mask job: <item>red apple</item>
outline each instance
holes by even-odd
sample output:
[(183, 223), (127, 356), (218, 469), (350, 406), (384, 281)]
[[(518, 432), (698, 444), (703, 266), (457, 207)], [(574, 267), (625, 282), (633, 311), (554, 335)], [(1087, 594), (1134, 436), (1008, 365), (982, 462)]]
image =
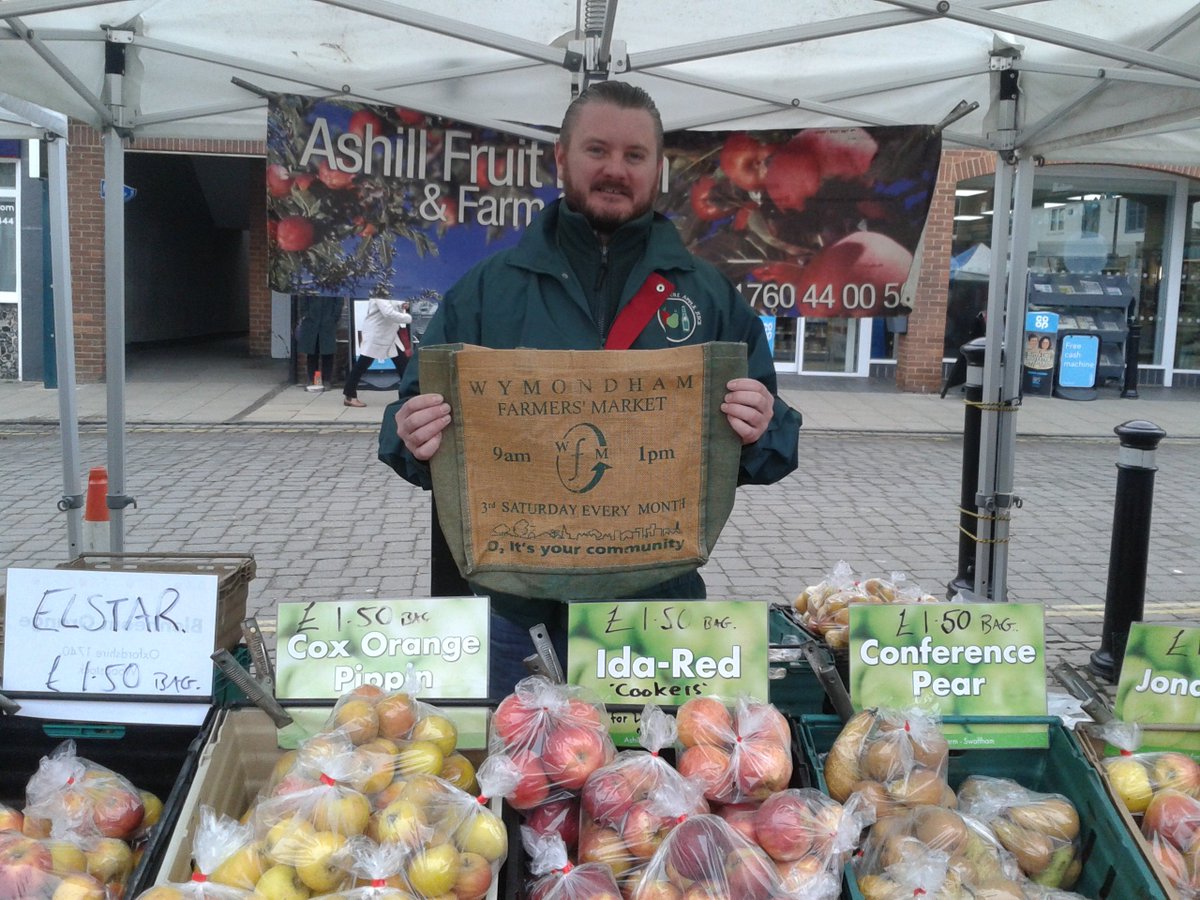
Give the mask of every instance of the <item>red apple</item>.
[(873, 285), (877, 310), (884, 301), (889, 285), (894, 292), (907, 280), (912, 261), (912, 253), (886, 235), (876, 232), (858, 231), (819, 251), (794, 277), (776, 279), (793, 281), (799, 296), (804, 296), (811, 289), (818, 299), (829, 291), (834, 304), (828, 315), (841, 315), (840, 310), (851, 311), (844, 307), (844, 301), (856, 295), (861, 298), (864, 285)]
[(513, 808), (520, 810), (530, 809), (546, 801), (550, 793), (550, 783), (541, 759), (528, 750), (518, 750), (509, 757), (520, 773), (520, 779), (506, 799)]
[(732, 895), (721, 879), (707, 881), (699, 881), (689, 884), (683, 894), (683, 900), (733, 900)]
[(266, 184), (268, 192), (271, 197), (280, 198), (289, 196), (295, 180), (287, 167), (279, 164), (270, 164), (266, 170)]
[(755, 828), (759, 845), (776, 861), (789, 861), (801, 858), (810, 851), (814, 831), (817, 825), (807, 805), (797, 791), (782, 791), (768, 797), (755, 815)]
[(1151, 854), (1173, 885), (1180, 886), (1188, 884), (1189, 880), (1189, 875), (1183, 855), (1163, 838), (1150, 840)]
[(738, 736), (745, 741), (772, 741), (785, 748), (791, 746), (791, 732), (786, 718), (770, 703), (751, 703), (739, 711), (736, 724)]
[(660, 815), (655, 811), (651, 801), (643, 800), (630, 807), (621, 824), (621, 835), (632, 856), (645, 860), (651, 857), (676, 823), (674, 819)]
[(727, 747), (731, 746), (736, 737), (733, 718), (729, 710), (720, 700), (710, 697), (697, 697), (688, 700), (680, 707), (676, 715), (677, 737), (679, 744), (686, 748), (690, 748), (699, 744), (706, 744)]
[(379, 736), (392, 740), (402, 740), (408, 738), (416, 719), (416, 706), (410, 695), (403, 693), (394, 693), (381, 698), (376, 704), (375, 709), (378, 725)]
[(561, 880), (561, 898), (575, 900), (620, 900), (622, 894), (611, 871), (606, 866), (597, 864), (588, 864), (575, 867)]
[(762, 189), (765, 175), (767, 161), (773, 149), (744, 132), (730, 134), (726, 139), (720, 152), (719, 163), (721, 168), (732, 183), (747, 191), (757, 191)]
[(645, 796), (644, 791), (639, 793), (627, 766), (616, 766), (597, 771), (586, 781), (582, 794), (582, 808), (584, 813), (598, 823), (607, 825), (616, 823), (631, 805)]
[(595, 726), (589, 723), (584, 725), (572, 724), (559, 724), (550, 732), (543, 747), (542, 756), (546, 772), (552, 783), (568, 790), (581, 790), (589, 775), (604, 765), (607, 759), (606, 735)]
[(602, 721), (600, 708), (582, 699), (573, 697), (568, 699), (566, 719), (577, 724), (589, 724), (599, 727)]
[(471, 852), (462, 852), (459, 856), (458, 876), (452, 889), (457, 900), (477, 900), (487, 894), (494, 878), (490, 862), (480, 854)]
[(520, 695), (514, 693), (506, 696), (498, 705), (491, 718), (492, 729), (501, 739), (506, 747), (525, 747), (533, 744), (536, 726), (543, 711), (539, 708), (527, 706)]
[(576, 797), (549, 801), (528, 811), (525, 823), (539, 834), (555, 833), (559, 835), (569, 850), (578, 844), (579, 834), (580, 802)]
[(740, 839), (718, 817), (709, 815), (687, 817), (673, 829), (663, 849), (667, 871), (687, 881), (698, 881), (710, 878), (724, 871), (726, 857)]
[(660, 878), (656, 878), (648, 880), (644, 879), (639, 885), (635, 894), (636, 900), (682, 900), (682, 893), (679, 887), (667, 880)]
[(1147, 837), (1160, 836), (1177, 849), (1185, 849), (1191, 845), (1200, 826), (1200, 801), (1174, 789), (1164, 789), (1155, 793), (1146, 809), (1142, 822), (1142, 831)]
[(780, 210), (799, 212), (804, 210), (808, 201), (820, 189), (822, 178), (818, 161), (810, 154), (790, 142), (771, 156), (763, 181), (766, 192), (773, 202)]
[(696, 780), (704, 789), (704, 796), (710, 800), (717, 801), (729, 798), (732, 786), (731, 756), (724, 750), (714, 745), (706, 744), (698, 744), (684, 750), (680, 756), (677, 765), (679, 773), (686, 778)]
[(92, 805), (92, 819), (100, 833), (106, 837), (125, 839), (129, 838), (142, 822), (146, 811), (140, 795), (135, 791), (131, 791), (115, 779), (104, 779), (93, 783), (97, 786), (87, 789)]
[(355, 176), (354, 172), (348, 172), (330, 166), (326, 160), (321, 160), (318, 166), (318, 173), (317, 177), (324, 185), (332, 190), (345, 190), (353, 187)]
[(726, 821), (732, 829), (752, 843), (760, 843), (757, 836), (756, 823), (757, 808), (752, 804), (725, 804), (718, 809), (716, 814)]
[(752, 846), (737, 847), (727, 855), (725, 862), (725, 873), (730, 896), (739, 900), (767, 900), (777, 879), (777, 874), (771, 861), (760, 849)]
[(1193, 796), (1200, 792), (1200, 764), (1184, 753), (1173, 751), (1156, 753), (1149, 777), (1156, 791), (1165, 788), (1173, 788)]
[(28, 863), (16, 862), (0, 862), (0, 897), (9, 898), (38, 898), (50, 896), (55, 878), (49, 871)]
[(620, 834), (612, 828), (594, 826), (581, 829), (579, 844), (579, 862), (584, 863), (602, 863), (609, 867), (616, 878), (632, 867), (634, 861), (630, 855)]

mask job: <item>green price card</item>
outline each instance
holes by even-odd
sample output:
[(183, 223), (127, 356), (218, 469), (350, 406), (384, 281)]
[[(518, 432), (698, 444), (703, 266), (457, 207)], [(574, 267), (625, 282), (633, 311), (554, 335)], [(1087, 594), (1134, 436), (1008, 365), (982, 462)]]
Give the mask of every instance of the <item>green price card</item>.
[[(921, 604), (852, 604), (850, 608), (850, 692), (855, 707), (920, 708), (935, 710), (943, 716), (1045, 716), (1047, 711), (1044, 645), (1044, 611), (1041, 604), (1001, 603), (975, 604), (951, 603)], [(945, 727), (950, 746), (1045, 747), (1048, 739), (1044, 726), (989, 724)]]
[[(372, 684), (389, 693), (403, 688), (422, 698), (487, 698), (488, 690), (489, 600), (485, 597), (382, 600), (290, 601), (279, 602), (277, 620), (277, 697), (311, 699), (336, 698), (362, 684)], [(406, 676), (414, 680), (405, 685)]]
[[(642, 707), (648, 703), (674, 707), (695, 696), (715, 695), (731, 699), (743, 694), (765, 701), (768, 696), (768, 605), (766, 601), (578, 601), (569, 606), (567, 682), (593, 689), (606, 704)], [(637, 746), (637, 713), (611, 709), (613, 738), (621, 746)]]
[[(1200, 627), (1135, 622), (1131, 624), (1118, 684), (1114, 712), (1118, 719), (1150, 725), (1200, 726)], [(1170, 732), (1147, 729), (1143, 734), (1143, 749), (1182, 749), (1194, 752), (1200, 749), (1200, 736), (1193, 732)]]

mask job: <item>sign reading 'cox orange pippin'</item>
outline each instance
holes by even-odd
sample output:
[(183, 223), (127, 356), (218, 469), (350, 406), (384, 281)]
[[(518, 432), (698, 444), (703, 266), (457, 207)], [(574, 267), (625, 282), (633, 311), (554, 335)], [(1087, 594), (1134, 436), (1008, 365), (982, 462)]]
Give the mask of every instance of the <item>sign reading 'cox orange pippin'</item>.
[(497, 350), (458, 346), (423, 349), (420, 360), (423, 387), (448, 397), (455, 416), (432, 463), (434, 490), (443, 529), (463, 575), (487, 588), (523, 595), (567, 599), (632, 592), (694, 569), (705, 561), (732, 507), (741, 445), (719, 408), (726, 381), (745, 373), (745, 349), (739, 344), (715, 343), (652, 352)]

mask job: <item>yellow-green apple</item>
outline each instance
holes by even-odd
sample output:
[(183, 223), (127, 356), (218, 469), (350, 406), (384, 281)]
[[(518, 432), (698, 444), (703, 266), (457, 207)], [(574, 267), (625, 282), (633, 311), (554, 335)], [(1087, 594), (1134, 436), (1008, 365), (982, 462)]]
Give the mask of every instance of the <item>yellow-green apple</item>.
[(492, 865), (486, 858), (477, 853), (466, 851), (459, 854), (458, 874), (452, 888), (457, 900), (478, 900), (487, 894), (493, 879)]
[(383, 809), (376, 812), (371, 816), (366, 832), (367, 836), (381, 844), (398, 844), (410, 847), (415, 847), (424, 842), (427, 832), (424, 814), (418, 805), (409, 800), (401, 798), (393, 801)]
[(269, 864), (263, 852), (263, 843), (259, 841), (251, 841), (239, 847), (219, 863), (211, 872), (205, 873), (210, 881), (245, 890), (251, 891)]
[(758, 844), (775, 861), (789, 861), (798, 859), (809, 853), (817, 824), (807, 805), (799, 793), (794, 791), (781, 791), (770, 796), (763, 802), (755, 815), (754, 830)]
[[(538, 834), (558, 834), (570, 851), (578, 844), (579, 834), (580, 802), (575, 796), (546, 802), (527, 812), (525, 823)], [(596, 778), (591, 778), (588, 782), (589, 786)]]
[(52, 858), (52, 869), (55, 873), (60, 875), (72, 873), (86, 872), (87, 862), (84, 850), (78, 845), (72, 841), (63, 839), (48, 839), (45, 843), (49, 850)]
[(656, 812), (650, 800), (644, 800), (636, 803), (630, 807), (621, 824), (620, 833), (631, 855), (642, 860), (648, 860), (659, 847), (675, 823), (674, 819), (663, 816)]
[(459, 788), (471, 794), (477, 793), (478, 788), (475, 769), (470, 760), (460, 752), (454, 752), (445, 757), (439, 776)]
[(361, 745), (377, 737), (379, 732), (379, 725), (374, 703), (365, 697), (347, 695), (338, 702), (333, 711), (327, 730), (337, 730), (346, 734), (354, 745)]
[(676, 712), (677, 741), (685, 748), (706, 744), (727, 747), (732, 745), (736, 737), (734, 730), (733, 717), (728, 709), (720, 700), (710, 697), (695, 697), (686, 701)]
[(141, 823), (141, 829), (147, 829), (156, 824), (160, 820), (163, 809), (163, 804), (160, 798), (152, 792), (145, 790), (139, 790), (139, 794), (142, 801), (144, 813)]
[(370, 803), (364, 795), (354, 790), (333, 786), (328, 786), (323, 790), (315, 792), (311, 812), (312, 822), (317, 831), (330, 831), (346, 836), (360, 835), (364, 832), (371, 814)]
[(385, 738), (377, 738), (358, 747), (354, 752), (353, 773), (349, 780), (349, 784), (365, 794), (374, 795), (386, 787), (393, 781), (400, 747), (394, 742)]
[(430, 741), (438, 747), (444, 757), (454, 752), (457, 744), (458, 733), (455, 725), (448, 717), (438, 714), (430, 714), (416, 721), (413, 726), (409, 738), (414, 741)]
[(411, 696), (402, 692), (396, 692), (381, 698), (376, 705), (379, 736), (396, 741), (407, 739), (416, 720), (416, 706)]
[(255, 885), (254, 894), (267, 900), (307, 900), (311, 893), (310, 889), (299, 877), (294, 867), (277, 863), (266, 870)]
[(1141, 813), (1145, 811), (1153, 795), (1153, 791), (1148, 772), (1142, 762), (1132, 757), (1122, 756), (1105, 760), (1105, 771), (1111, 785), (1131, 813)]
[(552, 784), (571, 791), (580, 791), (590, 775), (605, 764), (607, 759), (607, 734), (591, 724), (559, 724), (552, 729), (543, 744), (542, 758), (546, 773)]
[(516, 768), (520, 776), (517, 784), (506, 798), (512, 807), (518, 810), (530, 809), (546, 801), (550, 793), (550, 783), (541, 758), (528, 750), (518, 750), (510, 755), (509, 759)]
[(185, 896), (182, 890), (178, 887), (171, 885), (157, 885), (140, 894), (136, 900), (185, 900)]
[(449, 843), (442, 843), (420, 849), (407, 864), (406, 871), (409, 883), (415, 891), (426, 897), (436, 897), (452, 892), (458, 877), (461, 863), (459, 850)]
[(283, 817), (270, 826), (263, 844), (263, 851), (270, 861), (294, 864), (303, 848), (312, 843), (315, 833), (315, 827), (307, 819), (297, 816)]
[(106, 900), (107, 895), (105, 887), (98, 880), (84, 873), (78, 872), (62, 876), (54, 890), (50, 900)]
[(437, 743), (425, 740), (409, 742), (401, 748), (396, 758), (396, 771), (399, 775), (406, 776), (417, 774), (437, 775), (441, 771), (444, 761), (444, 754)]
[(132, 872), (134, 864), (133, 854), (129, 845), (119, 838), (106, 838), (99, 839), (84, 852), (87, 862), (87, 873), (103, 883), (124, 883)]
[(334, 860), (345, 844), (347, 838), (329, 831), (317, 831), (299, 854), (294, 867), (301, 881), (313, 892), (317, 894), (333, 892), (347, 879), (346, 871)]
[(455, 834), (455, 843), (462, 852), (480, 855), (491, 863), (501, 860), (507, 853), (507, 832), (502, 819), (489, 809), (481, 806), (471, 811), (469, 815), (459, 826)]

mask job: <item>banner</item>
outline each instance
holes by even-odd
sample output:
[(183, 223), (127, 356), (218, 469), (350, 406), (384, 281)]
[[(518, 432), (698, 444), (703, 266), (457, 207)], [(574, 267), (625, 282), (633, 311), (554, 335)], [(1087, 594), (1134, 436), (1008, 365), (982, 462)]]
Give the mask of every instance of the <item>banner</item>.
[[(278, 94), (268, 107), (267, 174), (270, 288), (285, 293), (402, 298), (423, 295), (434, 303), (473, 263), (516, 242), (535, 214), (560, 195), (552, 145), (405, 109)], [(690, 250), (718, 267), (759, 313), (772, 316), (857, 317), (905, 315), (912, 301), (901, 294), (928, 211), (940, 158), (940, 140), (927, 125), (892, 127), (722, 132), (677, 131), (666, 135), (664, 178), (657, 209), (674, 220)]]

